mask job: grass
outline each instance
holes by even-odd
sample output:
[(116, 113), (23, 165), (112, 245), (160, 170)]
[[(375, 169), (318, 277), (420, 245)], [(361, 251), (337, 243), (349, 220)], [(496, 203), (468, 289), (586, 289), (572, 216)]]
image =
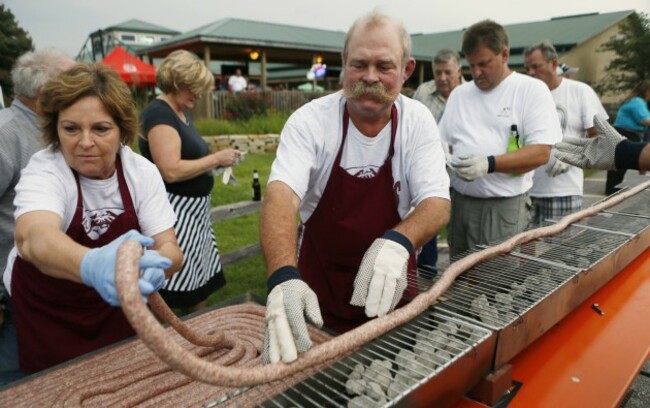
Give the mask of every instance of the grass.
[[(269, 176), (272, 162), (275, 157), (275, 153), (253, 153), (247, 155), (241, 163), (233, 169), (233, 173), (239, 182), (237, 186), (222, 184), (220, 176), (216, 177), (211, 200), (213, 207), (252, 199), (252, 177), (254, 169), (258, 170), (263, 193)], [(262, 298), (266, 298), (266, 271), (262, 256), (259, 255), (223, 268), (227, 281), (225, 286), (211, 295), (206, 302), (208, 306), (219, 303), (246, 294), (247, 292), (254, 293)], [(213, 224), (219, 250), (222, 255), (245, 246), (259, 242), (259, 212), (218, 222)]]
[(228, 185), (224, 185), (220, 176), (215, 176), (215, 184), (212, 191), (211, 203), (213, 207), (252, 199), (252, 190), (253, 170), (258, 170), (262, 187), (263, 191), (269, 176), (272, 162), (275, 157), (275, 153), (252, 153), (246, 155), (244, 160), (237, 166), (233, 168), (233, 174), (238, 182), (237, 186)]
[(213, 119), (200, 119), (195, 121), (194, 124), (200, 134), (204, 136), (243, 134), (279, 134), (290, 114), (273, 113), (262, 117), (254, 117), (246, 121), (219, 120)]

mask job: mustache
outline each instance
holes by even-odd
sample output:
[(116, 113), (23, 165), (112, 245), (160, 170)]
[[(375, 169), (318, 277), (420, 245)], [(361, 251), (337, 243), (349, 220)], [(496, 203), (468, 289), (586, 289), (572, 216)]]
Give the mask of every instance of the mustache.
[(355, 99), (367, 96), (371, 96), (378, 100), (381, 103), (388, 103), (393, 101), (393, 97), (384, 86), (380, 83), (368, 84), (362, 81), (358, 81), (349, 88), (344, 89), (344, 94), (347, 99)]

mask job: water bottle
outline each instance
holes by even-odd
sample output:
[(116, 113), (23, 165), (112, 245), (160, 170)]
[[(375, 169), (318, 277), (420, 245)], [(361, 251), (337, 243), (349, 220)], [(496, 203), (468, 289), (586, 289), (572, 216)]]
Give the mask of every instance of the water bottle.
[(252, 200), (255, 201), (260, 201), (261, 199), (261, 185), (259, 179), (259, 175), (257, 170), (253, 170), (252, 192)]

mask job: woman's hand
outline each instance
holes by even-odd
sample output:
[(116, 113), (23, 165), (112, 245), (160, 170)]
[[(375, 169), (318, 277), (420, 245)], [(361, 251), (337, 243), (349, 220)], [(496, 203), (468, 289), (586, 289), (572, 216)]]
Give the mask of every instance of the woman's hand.
[(241, 152), (235, 149), (224, 149), (213, 154), (217, 160), (217, 167), (229, 167), (237, 165), (241, 160), (243, 156)]

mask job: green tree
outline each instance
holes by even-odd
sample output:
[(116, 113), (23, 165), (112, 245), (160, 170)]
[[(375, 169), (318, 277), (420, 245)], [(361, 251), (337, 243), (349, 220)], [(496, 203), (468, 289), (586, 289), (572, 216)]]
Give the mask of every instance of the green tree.
[(13, 65), (18, 57), (28, 51), (33, 50), (33, 45), (32, 40), (28, 33), (17, 24), (14, 14), (3, 4), (0, 4), (0, 82), (5, 98), (11, 98), (13, 95), (13, 89), (11, 83), (10, 72)]
[(642, 80), (650, 79), (650, 20), (646, 13), (634, 13), (620, 23), (620, 32), (601, 46), (600, 51), (613, 51), (616, 55), (605, 69), (605, 76), (595, 87), (597, 91), (603, 94), (610, 93), (626, 93)]

